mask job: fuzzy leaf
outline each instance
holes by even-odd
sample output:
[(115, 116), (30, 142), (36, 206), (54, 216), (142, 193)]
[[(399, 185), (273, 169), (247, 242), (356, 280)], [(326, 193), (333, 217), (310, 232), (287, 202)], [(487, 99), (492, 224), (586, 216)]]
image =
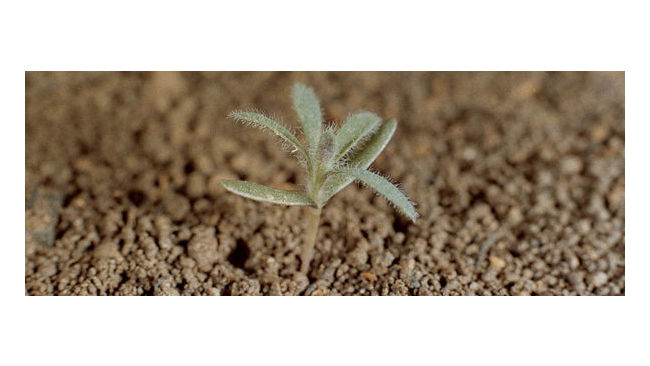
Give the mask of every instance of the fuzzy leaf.
[(326, 129), (321, 137), (320, 146), (321, 161), (321, 165), (327, 169), (331, 168), (335, 161), (335, 157), (337, 153), (338, 149), (338, 145), (335, 133), (330, 129)]
[(393, 118), (380, 126), (378, 130), (373, 134), (365, 145), (353, 156), (348, 165), (351, 167), (364, 169), (368, 168), (384, 149), (392, 137), (396, 129), (397, 123), (396, 119)]
[(405, 194), (389, 181), (383, 177), (367, 170), (355, 168), (348, 168), (338, 171), (343, 174), (350, 176), (356, 180), (371, 188), (375, 191), (383, 196), (404, 215), (414, 222), (417, 219), (418, 215), (413, 205)]
[(294, 150), (299, 152), (308, 161), (308, 157), (306, 151), (298, 139), (286, 127), (270, 118), (260, 113), (240, 111), (234, 111), (229, 114), (229, 117), (241, 122), (247, 123), (256, 127), (270, 130), (291, 146)]
[(313, 89), (303, 84), (295, 83), (293, 89), (293, 102), (294, 108), (298, 116), (306, 137), (309, 143), (309, 148), (315, 158), (321, 135), (323, 119), (321, 110), (320, 103)]
[(227, 180), (220, 183), (229, 191), (247, 198), (260, 201), (285, 205), (304, 206), (315, 206), (314, 202), (304, 193), (300, 191), (277, 189), (262, 185), (238, 180)]
[(365, 137), (371, 133), (381, 122), (381, 118), (375, 114), (370, 112), (363, 111), (350, 115), (337, 133), (337, 140), (339, 148), (338, 159), (342, 157), (346, 154)]
[[(397, 123), (395, 119), (392, 119), (381, 125), (377, 131), (372, 135), (363, 148), (355, 153), (348, 165), (353, 168), (359, 168), (364, 169), (368, 168), (371, 164), (383, 150), (391, 138), (396, 128)], [(347, 175), (341, 174), (333, 174), (327, 178), (322, 189), (321, 199), (323, 203), (327, 202), (333, 195), (337, 193), (351, 183), (354, 179)]]

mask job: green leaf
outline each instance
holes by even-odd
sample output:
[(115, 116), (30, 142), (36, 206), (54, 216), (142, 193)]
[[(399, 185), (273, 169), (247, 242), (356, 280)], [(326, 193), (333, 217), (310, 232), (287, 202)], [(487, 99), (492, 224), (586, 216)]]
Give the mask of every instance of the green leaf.
[(293, 102), (294, 108), (298, 116), (306, 137), (309, 143), (310, 152), (316, 157), (316, 153), (318, 149), (322, 128), (323, 119), (321, 110), (320, 103), (313, 89), (303, 84), (295, 83), (293, 89)]
[(378, 130), (373, 134), (365, 145), (355, 154), (353, 156), (348, 165), (351, 167), (364, 169), (368, 168), (384, 149), (392, 137), (396, 129), (397, 123), (396, 119), (393, 118), (380, 126)]
[(350, 115), (337, 133), (337, 139), (339, 150), (337, 160), (344, 156), (357, 144), (365, 137), (371, 133), (381, 122), (381, 118), (375, 114), (370, 112), (363, 111)]
[(231, 192), (250, 199), (277, 204), (299, 206), (315, 206), (314, 202), (304, 193), (300, 191), (277, 189), (262, 185), (238, 180), (227, 180), (221, 182), (224, 188)]
[(292, 147), (296, 151), (300, 152), (307, 161), (309, 160), (306, 152), (299, 140), (286, 127), (261, 113), (240, 111), (234, 111), (229, 114), (229, 117), (241, 122), (263, 129), (269, 129)]
[(355, 168), (348, 168), (337, 171), (342, 174), (350, 176), (356, 180), (371, 188), (375, 191), (383, 196), (406, 217), (413, 221), (417, 220), (418, 214), (413, 205), (405, 194), (389, 181), (383, 177), (367, 170)]
[[(363, 147), (354, 154), (348, 165), (348, 167), (366, 169), (372, 163), (383, 150), (393, 135), (397, 125), (396, 119), (392, 119), (381, 125), (377, 131), (373, 134)], [(352, 182), (355, 179), (343, 174), (333, 174), (327, 178), (321, 190), (321, 199), (323, 203), (327, 202), (330, 198)]]
[(329, 169), (333, 166), (336, 161), (335, 157), (336, 157), (338, 150), (338, 145), (337, 141), (336, 136), (331, 128), (327, 128), (321, 137), (320, 146), (321, 167), (325, 169)]

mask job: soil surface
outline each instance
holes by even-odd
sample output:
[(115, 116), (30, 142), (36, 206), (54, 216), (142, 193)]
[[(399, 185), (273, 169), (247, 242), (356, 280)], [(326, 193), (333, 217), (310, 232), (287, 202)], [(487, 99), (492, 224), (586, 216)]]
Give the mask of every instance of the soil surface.
[[(55, 73), (27, 72), (26, 77), (26, 188), (25, 293), (31, 295), (568, 295), (625, 295), (625, 178), (624, 73), (231, 73)], [(421, 217), (414, 225), (401, 217), (381, 198), (368, 189), (352, 185), (337, 194), (323, 210), (318, 241), (308, 283), (292, 280), (297, 272), (305, 223), (303, 208), (278, 206), (251, 201), (226, 192), (218, 183), (223, 179), (244, 179), (281, 188), (299, 188), (304, 179), (301, 167), (272, 135), (233, 123), (225, 117), (234, 108), (255, 108), (273, 114), (297, 130), (296, 116), (291, 108), (290, 90), (296, 80), (315, 87), (328, 120), (341, 122), (349, 113), (362, 108), (400, 121), (395, 136), (372, 168), (394, 179), (416, 204)]]

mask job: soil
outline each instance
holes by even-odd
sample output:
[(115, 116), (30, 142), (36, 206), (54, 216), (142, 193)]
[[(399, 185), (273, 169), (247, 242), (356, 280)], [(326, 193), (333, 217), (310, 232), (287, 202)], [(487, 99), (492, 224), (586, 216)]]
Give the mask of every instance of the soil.
[[(27, 72), (26, 77), (26, 188), (25, 293), (31, 295), (625, 295), (625, 178), (624, 73), (432, 73), (410, 72), (362, 73), (207, 72), (203, 73), (71, 73)], [(349, 112), (363, 108), (400, 121), (395, 136), (372, 168), (396, 180), (415, 203), (421, 216), (414, 224), (400, 217), (382, 198), (354, 184), (343, 190), (324, 208), (316, 251), (307, 283), (292, 280), (299, 268), (305, 209), (253, 202), (226, 192), (218, 183), (223, 179), (244, 179), (281, 188), (298, 188), (304, 181), (301, 167), (272, 135), (235, 124), (225, 116), (236, 108), (254, 108), (269, 112), (297, 130), (296, 118), (291, 108), (290, 89), (296, 80), (315, 87), (328, 120), (341, 122)]]

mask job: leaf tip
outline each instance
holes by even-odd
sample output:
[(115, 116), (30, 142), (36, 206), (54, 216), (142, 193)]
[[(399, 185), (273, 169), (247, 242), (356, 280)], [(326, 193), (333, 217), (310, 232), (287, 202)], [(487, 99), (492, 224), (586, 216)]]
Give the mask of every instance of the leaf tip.
[(222, 180), (219, 182), (225, 189), (229, 190), (233, 187), (233, 183), (237, 181), (233, 180)]

